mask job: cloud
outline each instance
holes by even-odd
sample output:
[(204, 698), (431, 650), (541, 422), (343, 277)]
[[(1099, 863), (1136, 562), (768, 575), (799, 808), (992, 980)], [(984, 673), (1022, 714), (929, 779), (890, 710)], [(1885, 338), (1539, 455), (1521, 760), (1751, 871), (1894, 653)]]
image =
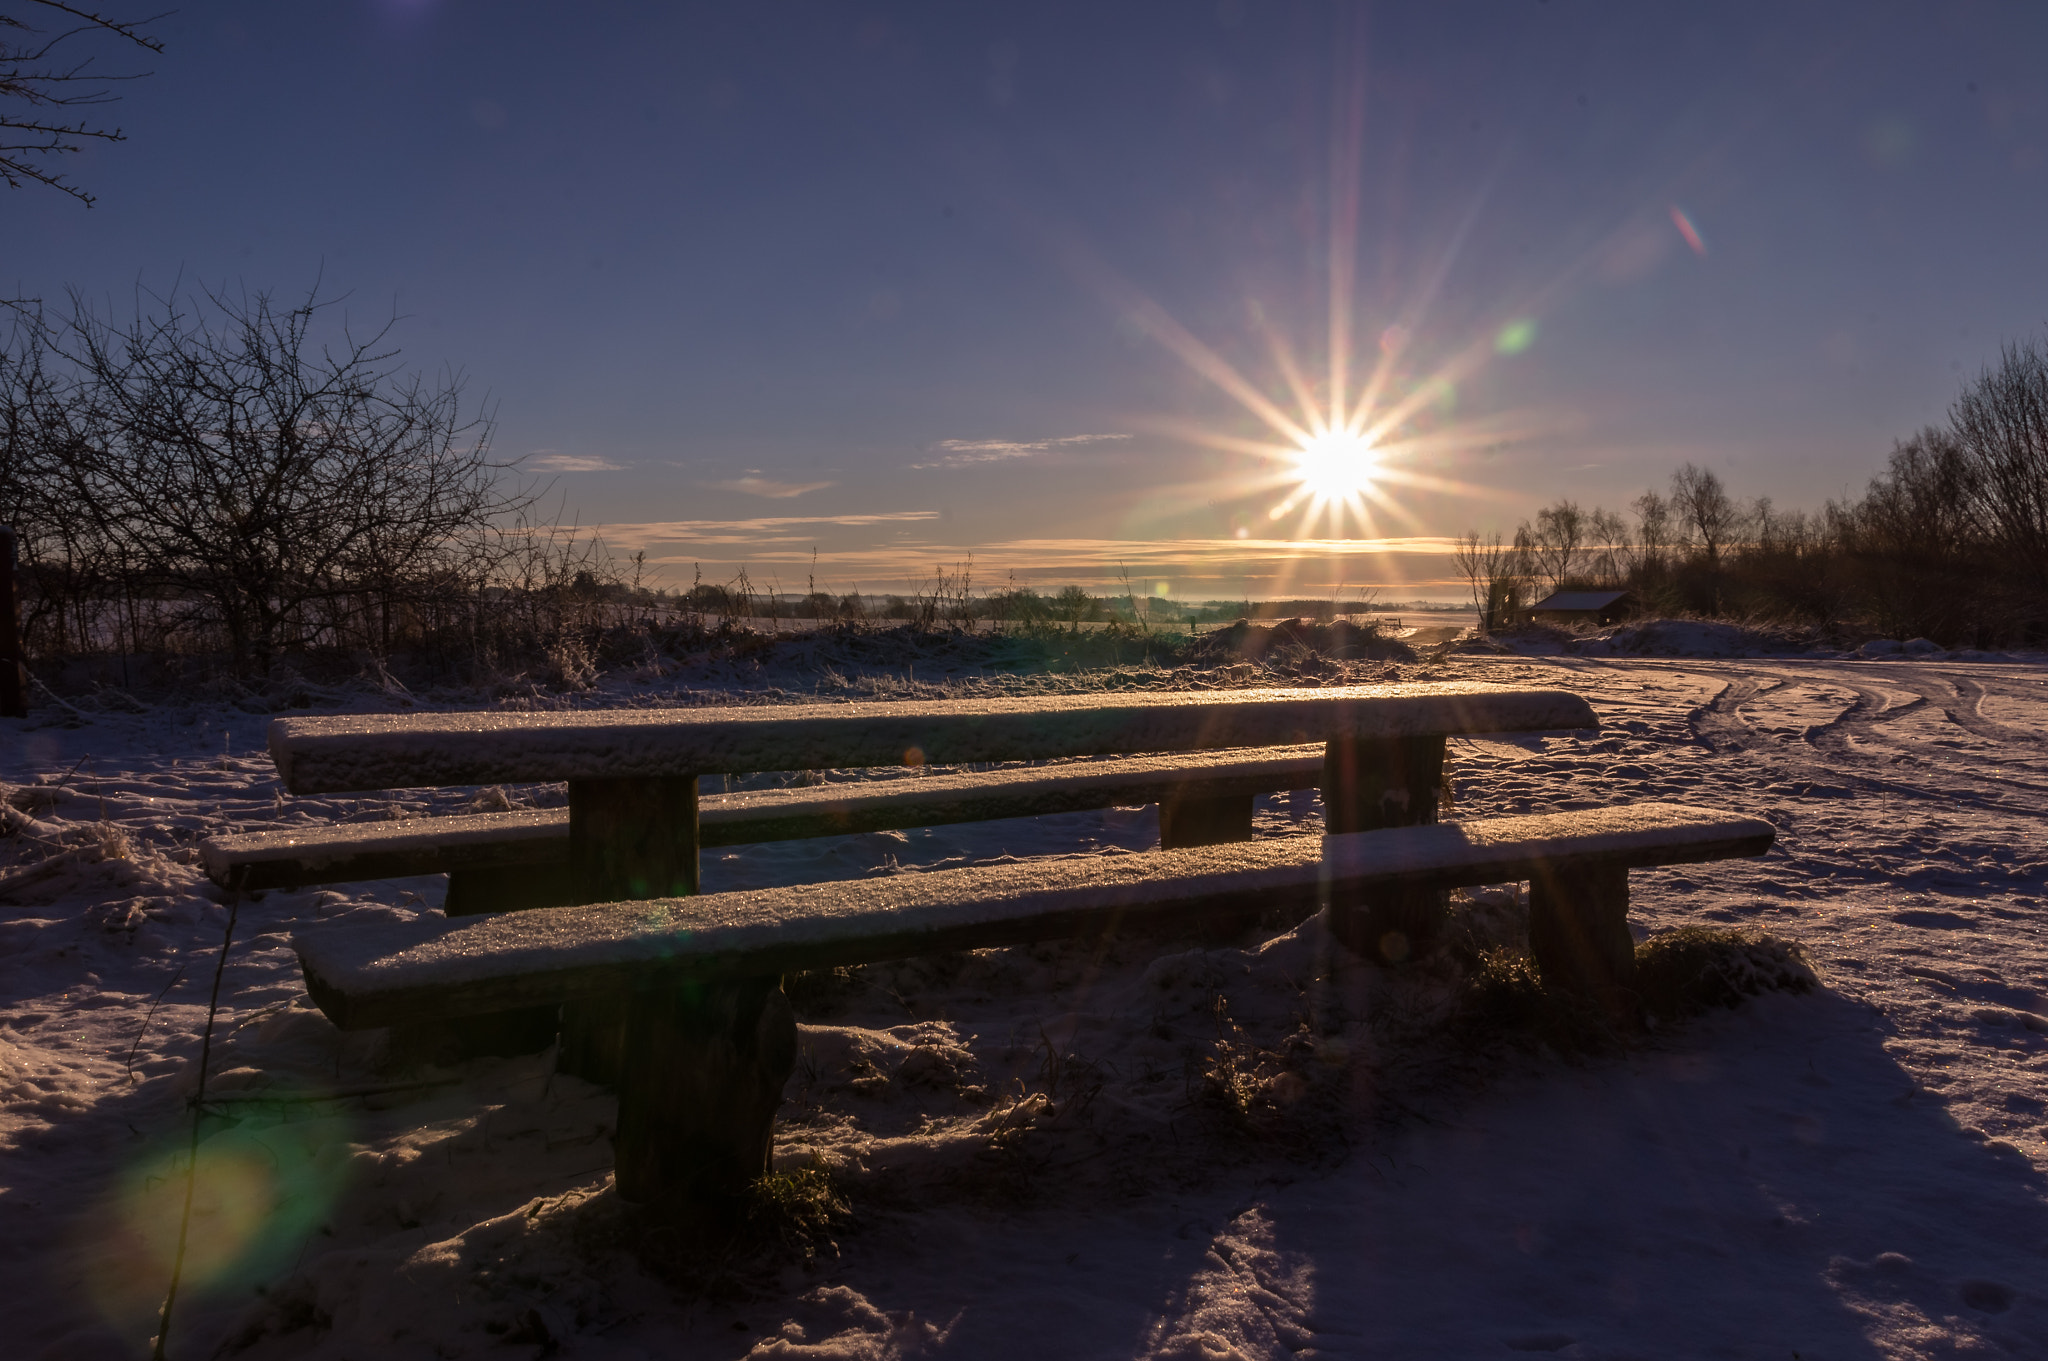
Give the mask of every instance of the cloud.
[(1033, 441), (966, 440), (943, 440), (932, 446), (932, 451), (941, 455), (936, 460), (909, 465), (912, 469), (956, 468), (1034, 456), (1062, 447), (1131, 439), (1130, 434), (1084, 434)]
[(1345, 591), (1379, 591), (1383, 598), (1404, 599), (1417, 595), (1463, 600), (1468, 586), (1453, 564), (1460, 541), (1451, 537), (1415, 536), (1364, 540), (1190, 537), (1142, 540), (1107, 538), (1019, 538), (964, 543), (929, 537), (941, 531), (936, 510), (868, 514), (610, 524), (595, 527), (616, 552), (648, 551), (647, 564), (674, 582), (688, 582), (696, 572), (720, 581), (743, 568), (763, 582), (787, 568), (791, 582), (813, 573), (832, 590), (899, 591), (930, 584), (936, 569), (954, 570), (971, 559), (978, 590), (995, 590), (1012, 577), (1044, 591), (1078, 582), (1097, 592), (1122, 593), (1121, 571), (1148, 591), (1165, 582), (1175, 598), (1322, 597)]
[(553, 472), (599, 472), (621, 470), (628, 466), (602, 456), (554, 453), (545, 453), (526, 459), (527, 466)]
[(800, 526), (862, 527), (907, 522), (934, 521), (941, 517), (936, 509), (858, 514), (766, 517), (732, 520), (695, 520), (601, 525), (608, 535), (646, 541), (675, 541), (696, 542), (712, 539), (724, 540), (737, 536), (758, 536), (771, 531)]
[(838, 485), (831, 480), (805, 483), (788, 483), (751, 475), (742, 478), (707, 484), (710, 489), (729, 491), (775, 499), (792, 498)]

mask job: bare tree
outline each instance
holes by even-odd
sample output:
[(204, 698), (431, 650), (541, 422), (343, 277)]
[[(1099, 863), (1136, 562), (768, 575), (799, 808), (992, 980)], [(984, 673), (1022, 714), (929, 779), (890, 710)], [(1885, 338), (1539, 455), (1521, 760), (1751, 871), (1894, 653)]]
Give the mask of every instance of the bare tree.
[(1669, 504), (1656, 490), (1647, 490), (1629, 504), (1637, 519), (1632, 539), (1619, 554), (1624, 578), (1636, 582), (1659, 581), (1666, 573), (1674, 537)]
[(1986, 369), (1960, 396), (1950, 410), (1950, 424), (1987, 528), (1994, 533), (2012, 566), (2025, 575), (2037, 592), (2048, 592), (2048, 358), (2037, 341), (2029, 340), (2004, 346), (1997, 367)]
[(137, 21), (118, 20), (56, 0), (23, 0), (54, 25), (40, 29), (17, 13), (0, 13), (0, 107), (0, 176), (12, 189), (39, 182), (91, 205), (95, 197), (49, 167), (50, 158), (80, 151), (82, 138), (108, 143), (126, 140), (123, 131), (74, 116), (70, 111), (114, 102), (107, 83), (136, 79), (149, 73), (105, 74), (92, 70), (90, 57), (74, 61), (56, 51), (74, 39), (106, 34), (153, 53), (162, 53), (162, 43), (141, 30), (161, 15)]
[(1527, 583), (1531, 570), (1529, 541), (1525, 526), (1508, 546), (1497, 531), (1483, 538), (1477, 531), (1470, 531), (1453, 549), (1453, 561), (1467, 580), (1478, 620), (1478, 631), (1483, 635), (1517, 624), (1526, 601)]
[(1485, 586), (1490, 558), (1500, 550), (1500, 536), (1497, 531), (1485, 539), (1477, 530), (1472, 530), (1454, 544), (1452, 555), (1455, 566), (1467, 581), (1469, 595), (1482, 633), (1486, 633)]
[(1548, 583), (1553, 592), (1571, 579), (1573, 567), (1584, 544), (1588, 527), (1587, 517), (1578, 505), (1568, 499), (1561, 499), (1553, 505), (1539, 509), (1533, 531), (1523, 526), (1527, 539), (1532, 546), (1536, 570)]
[(1597, 507), (1587, 516), (1586, 547), (1589, 562), (1584, 575), (1593, 582), (1605, 586), (1619, 586), (1625, 578), (1624, 560), (1629, 544), (1629, 534), (1625, 521), (1616, 513)]
[(302, 645), (317, 628), (377, 600), (387, 610), (406, 586), (469, 569), (493, 521), (529, 506), (531, 497), (503, 486), (509, 467), (490, 457), (491, 419), (464, 408), (459, 374), (432, 381), (397, 368), (387, 323), (365, 338), (337, 325), (324, 346), (313, 335), (330, 306), (316, 290), (294, 305), (280, 305), (268, 294), (159, 299), (120, 329), (98, 316), (74, 293), (69, 318), (43, 328), (43, 345), (70, 370), (60, 399), (39, 412), (35, 442), (44, 471), (68, 510), (141, 587), (191, 599), (224, 631), (236, 669), (262, 673), (283, 650)]
[(1984, 535), (1976, 466), (1952, 431), (1931, 426), (1895, 444), (1885, 472), (1872, 479), (1863, 501), (1854, 508), (1855, 530), (1867, 549), (1925, 566), (1950, 561)]
[(1740, 533), (1744, 516), (1715, 473), (1688, 462), (1673, 474), (1670, 511), (1686, 541), (1699, 545), (1709, 569), (1718, 569), (1724, 548)]

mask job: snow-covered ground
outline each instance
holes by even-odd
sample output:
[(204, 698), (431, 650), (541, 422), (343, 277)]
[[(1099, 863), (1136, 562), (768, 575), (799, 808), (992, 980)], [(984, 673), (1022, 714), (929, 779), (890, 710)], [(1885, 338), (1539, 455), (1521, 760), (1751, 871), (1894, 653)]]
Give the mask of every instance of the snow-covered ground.
[[(1228, 942), (1140, 941), (982, 952), (803, 981), (803, 1054), (778, 1127), (778, 1167), (826, 1169), (851, 1209), (814, 1242), (707, 1267), (635, 1234), (608, 1191), (610, 1098), (532, 1058), (433, 1067), (423, 1036), (336, 1033), (304, 1000), (286, 937), (297, 922), (434, 911), (437, 879), (348, 886), (245, 901), (222, 985), (193, 1232), (171, 1356), (967, 1357), (1490, 1356), (2048, 1356), (2048, 946), (2041, 909), (2048, 864), (2048, 666), (2011, 661), (1469, 656), (1402, 674), (1571, 686), (1591, 698), (1606, 727), (1597, 736), (1453, 743), (1462, 816), (1668, 798), (1770, 817), (1782, 836), (1769, 858), (1634, 875), (1635, 920), (1645, 933), (1689, 923), (1748, 923), (1804, 945), (1825, 986), (1806, 996), (1770, 994), (1590, 1063), (1451, 1035), (1441, 971), (1385, 972), (1354, 962), (1310, 923)], [(233, 709), (160, 707), (0, 724), (6, 876), (0, 879), (0, 1352), (29, 1358), (143, 1355), (168, 1280), (201, 1029), (227, 912), (186, 849), (210, 832), (561, 798), (547, 788), (288, 799), (261, 748), (265, 718)], [(1140, 852), (1157, 837), (1149, 809), (745, 848), (707, 863), (707, 889), (819, 880), (1023, 855)], [(1313, 799), (1262, 800), (1260, 835), (1314, 832)], [(1513, 921), (1513, 892), (1480, 891), (1459, 907), (1470, 923)], [(1249, 1103), (1234, 1114), (1208, 1071)]]

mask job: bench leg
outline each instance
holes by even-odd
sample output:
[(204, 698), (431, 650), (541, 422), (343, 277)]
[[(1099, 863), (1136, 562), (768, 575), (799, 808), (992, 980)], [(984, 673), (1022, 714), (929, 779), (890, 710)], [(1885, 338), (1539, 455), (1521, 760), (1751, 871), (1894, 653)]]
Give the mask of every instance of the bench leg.
[(711, 1229), (730, 1226), (742, 1210), (747, 1187), (769, 1169), (773, 1120), (797, 1054), (794, 1013), (776, 978), (707, 985), (688, 985), (637, 994), (629, 1001), (615, 1145), (617, 1190), (624, 1201), (656, 1207)]
[[(694, 776), (570, 781), (570, 871), (579, 904), (696, 894), (699, 885), (697, 781)], [(563, 1006), (557, 1070), (603, 1085), (618, 1083), (624, 1054), (626, 1006), (622, 1000), (579, 1001)]]
[(1597, 1003), (1619, 1022), (1632, 1023), (1639, 1015), (1634, 941), (1626, 922), (1628, 900), (1627, 871), (1622, 868), (1599, 866), (1552, 870), (1531, 879), (1530, 950), (1547, 985)]
[[(1327, 832), (1340, 833), (1437, 822), (1445, 762), (1445, 739), (1438, 735), (1385, 738), (1333, 738), (1326, 745), (1322, 791)], [(1425, 952), (1440, 936), (1449, 905), (1445, 890), (1398, 888), (1365, 893), (1357, 903), (1331, 903), (1331, 928), (1348, 947), (1366, 957), (1393, 965)]]
[(443, 910), (450, 917), (573, 905), (579, 901), (574, 879), (566, 862), (552, 864), (480, 867), (451, 871)]
[[(559, 1008), (547, 1006), (455, 1018), (407, 1029), (396, 1041), (401, 1048), (443, 1063), (481, 1057), (505, 1057), (538, 1053), (553, 1044), (557, 1035)], [(482, 867), (451, 871), (443, 912), (452, 917), (567, 905), (576, 901), (565, 863), (561, 865)]]
[(1160, 801), (1159, 810), (1162, 850), (1203, 846), (1251, 839), (1255, 795), (1244, 794), (1210, 798), (1169, 799)]

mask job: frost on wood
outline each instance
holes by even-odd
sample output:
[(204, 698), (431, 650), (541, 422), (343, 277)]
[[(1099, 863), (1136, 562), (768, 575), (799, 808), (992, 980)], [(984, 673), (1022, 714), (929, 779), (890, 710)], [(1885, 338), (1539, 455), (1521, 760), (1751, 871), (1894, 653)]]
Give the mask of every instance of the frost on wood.
[(555, 863), (567, 858), (568, 814), (566, 808), (399, 820), (394, 822), (300, 827), (211, 838), (201, 845), (201, 857), (210, 878), (224, 886), (254, 890), (453, 871), (474, 867)]
[(1446, 683), (1271, 691), (1175, 693), (1119, 702), (1092, 695), (982, 700), (535, 714), (457, 713), (286, 718), (273, 721), (269, 747), (288, 789), (300, 794), (423, 786), (931, 763), (944, 764), (1297, 744), (1343, 736), (1389, 736), (1581, 729), (1599, 726), (1587, 701), (1567, 691)]
[(1289, 905), (1309, 906), (1371, 883), (1485, 884), (1525, 878), (1534, 867), (1586, 861), (1631, 868), (1764, 853), (1775, 835), (1766, 821), (1671, 804), (1630, 807), (1240, 843), (1131, 856), (1081, 856), (828, 884), (534, 911), (392, 930), (341, 925), (300, 931), (293, 940), (315, 1000), (345, 1029), (492, 1010), (626, 988), (645, 970), (712, 976), (764, 974), (1067, 936), (1117, 919), (1253, 916)]
[[(706, 847), (999, 819), (1159, 802), (1170, 797), (1201, 799), (1315, 788), (1322, 779), (1322, 746), (1269, 750), (1203, 752), (921, 778), (858, 782), (703, 796), (699, 805), (699, 843)], [(563, 808), (290, 829), (212, 838), (201, 848), (209, 876), (224, 886), (262, 889), (493, 867), (566, 863), (569, 852), (569, 811)]]

